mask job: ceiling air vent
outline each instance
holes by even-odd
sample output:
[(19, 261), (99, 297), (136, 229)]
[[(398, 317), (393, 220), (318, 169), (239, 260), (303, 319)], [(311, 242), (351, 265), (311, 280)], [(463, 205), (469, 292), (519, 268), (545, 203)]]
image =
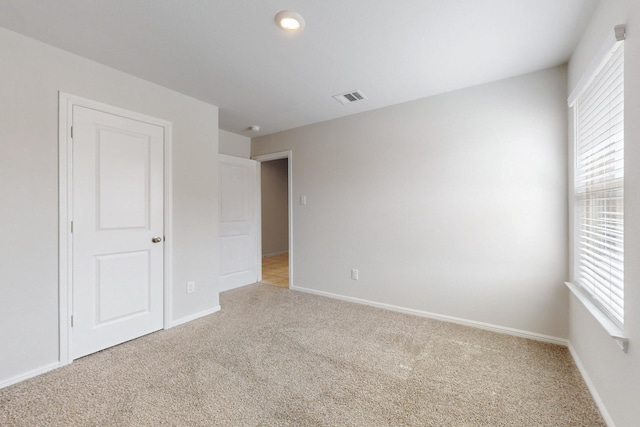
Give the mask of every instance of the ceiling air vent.
[(355, 102), (362, 101), (368, 98), (359, 90), (353, 91), (333, 96), (337, 101), (344, 105)]

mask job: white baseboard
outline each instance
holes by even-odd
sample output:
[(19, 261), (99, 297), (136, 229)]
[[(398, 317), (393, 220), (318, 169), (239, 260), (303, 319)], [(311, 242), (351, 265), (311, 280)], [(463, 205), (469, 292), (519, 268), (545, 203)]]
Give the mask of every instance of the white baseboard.
[(212, 314), (221, 310), (221, 306), (218, 306), (181, 318), (173, 321), (170, 327), (174, 327), (197, 319), (208, 315)]
[(568, 344), (568, 346), (570, 353), (590, 392), (604, 420), (608, 427), (615, 427), (615, 424), (607, 409), (598, 393), (596, 388), (589, 376), (587, 371), (577, 354), (570, 341)]
[(568, 340), (562, 338), (526, 331), (480, 322), (444, 315), (382, 303), (316, 290), (292, 285), (289, 289), (317, 295), (375, 307), (437, 320), (459, 324), (500, 333), (564, 346), (568, 346)]
[(28, 379), (45, 373), (55, 369), (62, 366), (59, 362), (55, 362), (50, 364), (27, 372), (11, 378), (1, 381), (0, 382), (0, 389), (20, 382)]
[(242, 283), (226, 287), (222, 286), (219, 288), (219, 293), (225, 292), (227, 291), (236, 289), (247, 286), (257, 283), (257, 282), (253, 281), (255, 282), (243, 283)]
[(283, 250), (285, 251), (280, 251), (266, 254), (262, 254), (262, 257), (265, 258), (271, 257), (288, 253), (288, 250)]

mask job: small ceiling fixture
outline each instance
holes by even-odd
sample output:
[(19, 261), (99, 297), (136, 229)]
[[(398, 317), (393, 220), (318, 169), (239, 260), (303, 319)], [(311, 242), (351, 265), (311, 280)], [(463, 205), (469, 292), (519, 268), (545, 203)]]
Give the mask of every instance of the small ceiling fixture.
[(302, 30), (305, 24), (305, 22), (301, 15), (295, 12), (287, 10), (285, 10), (277, 13), (275, 17), (275, 21), (280, 28), (286, 31), (292, 32), (296, 32)]
[(353, 91), (337, 95), (333, 95), (333, 98), (339, 102), (344, 105), (354, 102), (362, 101), (368, 98), (359, 90), (355, 90)]
[(248, 128), (253, 132), (259, 132), (261, 128), (260, 127), (259, 125), (253, 125)]

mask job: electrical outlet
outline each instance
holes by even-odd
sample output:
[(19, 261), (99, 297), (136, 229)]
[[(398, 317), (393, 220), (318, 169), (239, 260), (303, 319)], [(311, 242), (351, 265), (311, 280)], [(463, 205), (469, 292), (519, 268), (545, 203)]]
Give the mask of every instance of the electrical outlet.
[(195, 282), (193, 281), (189, 281), (191, 282), (187, 282), (187, 294), (194, 293), (196, 289), (195, 286)]
[(358, 280), (359, 278), (359, 273), (358, 269), (352, 269), (351, 272), (351, 279), (354, 280)]

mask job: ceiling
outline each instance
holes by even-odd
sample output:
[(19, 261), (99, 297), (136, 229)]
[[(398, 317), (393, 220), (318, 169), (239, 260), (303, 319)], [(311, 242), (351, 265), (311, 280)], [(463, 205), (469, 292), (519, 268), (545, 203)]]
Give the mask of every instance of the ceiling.
[[(548, 68), (567, 62), (586, 24), (599, 0), (431, 0), (374, 1), (367, 0), (0, 0), (0, 26), (202, 100), (220, 107), (220, 128), (247, 136), (258, 136)], [(274, 15), (284, 9), (295, 10), (305, 18), (306, 26), (301, 33), (287, 33), (275, 26)], [(360, 89), (369, 99), (346, 105), (339, 104), (332, 95)], [(261, 132), (250, 132), (248, 126), (261, 125)]]

